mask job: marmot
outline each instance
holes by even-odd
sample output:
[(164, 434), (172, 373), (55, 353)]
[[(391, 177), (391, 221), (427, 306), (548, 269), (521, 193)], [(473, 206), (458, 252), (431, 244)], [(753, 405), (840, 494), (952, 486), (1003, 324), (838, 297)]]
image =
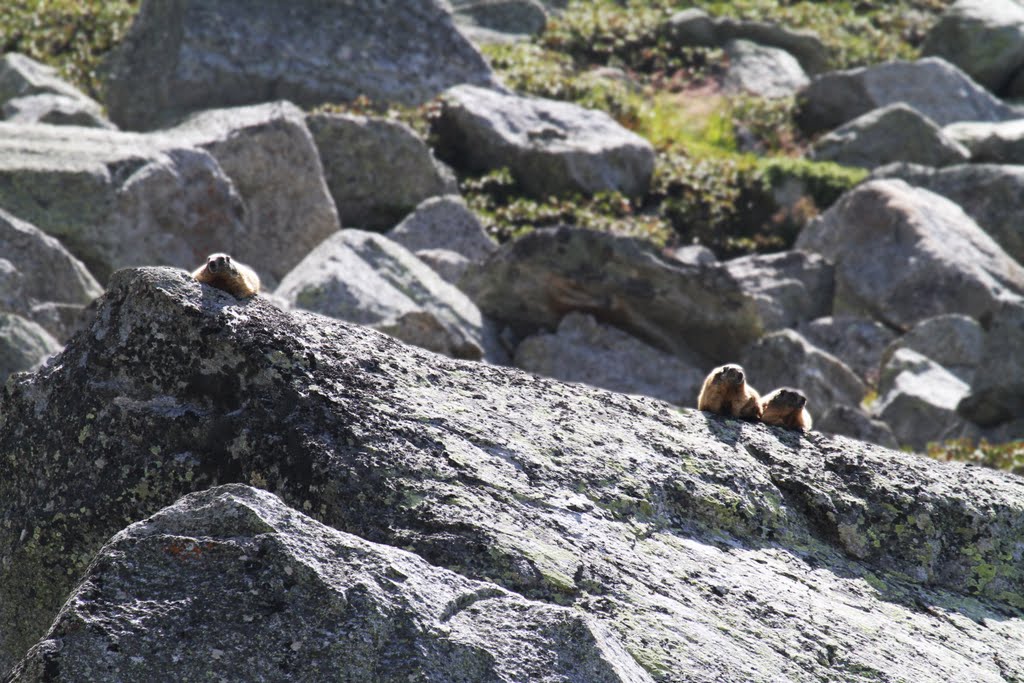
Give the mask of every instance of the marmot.
[(803, 393), (795, 389), (785, 387), (774, 390), (763, 398), (761, 404), (761, 422), (790, 429), (810, 430), (813, 424), (812, 417), (806, 408), (807, 398)]
[(704, 382), (698, 400), (698, 409), (738, 418), (756, 420), (761, 416), (760, 396), (754, 388), (746, 384), (744, 371), (739, 365), (729, 364), (713, 369)]
[(192, 272), (192, 277), (200, 283), (204, 283), (222, 290), (237, 298), (245, 298), (250, 297), (258, 293), (260, 288), (260, 280), (254, 270), (243, 264), (232, 260), (228, 254), (217, 253), (209, 256), (205, 265)]

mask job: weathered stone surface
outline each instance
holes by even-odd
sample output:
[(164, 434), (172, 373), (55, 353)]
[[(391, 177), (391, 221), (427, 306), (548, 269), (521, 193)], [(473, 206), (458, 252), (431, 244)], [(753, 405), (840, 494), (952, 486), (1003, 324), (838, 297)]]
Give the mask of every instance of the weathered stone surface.
[(681, 47), (700, 46), (714, 46), (718, 45), (715, 22), (707, 12), (699, 8), (691, 7), (679, 11), (673, 14), (667, 21), (664, 29), (666, 34), (674, 44)]
[[(256, 268), (267, 287), (272, 287), (318, 244), (339, 229), (338, 214), (325, 182), (323, 170), (316, 146), (300, 109), (289, 102), (274, 102), (260, 105), (202, 112), (191, 117), (175, 128), (156, 135), (168, 145), (186, 144), (204, 149), (212, 154), (236, 187), (245, 205), (246, 238), (232, 246), (231, 253), (239, 260)], [(210, 251), (230, 251), (222, 247)]]
[(460, 85), (446, 91), (441, 112), (434, 124), (438, 140), (437, 152), (441, 159), (459, 168), (476, 171), (508, 167), (516, 180), (529, 193), (537, 197), (574, 193), (595, 193), (601, 191), (619, 191), (627, 195), (640, 195), (646, 191), (653, 171), (655, 151), (646, 140), (619, 125), (607, 113), (556, 100), (517, 96), (468, 85)]
[(4, 119), (13, 123), (42, 123), (54, 125), (68, 125), (112, 129), (116, 127), (103, 116), (101, 106), (89, 99), (46, 93), (15, 98), (3, 103), (2, 111)]
[[(89, 331), (74, 338), (57, 362), (6, 386), (0, 421), (0, 668), (6, 669), (38, 642), (102, 545), (129, 520), (145, 519), (189, 492), (231, 482), (255, 484), (335, 529), (415, 552), (430, 563), (541, 601), (566, 605), (600, 623), (652, 677), (664, 682), (713, 681), (1011, 680), (1024, 675), (1023, 563), (1024, 505), (1019, 479), (1005, 473), (943, 463), (859, 443), (667, 408), (663, 403), (529, 376), (521, 371), (453, 360), (403, 345), (371, 330), (309, 314), (281, 312), (259, 297), (244, 303), (201, 287), (178, 270), (146, 269), (117, 274)], [(303, 564), (268, 575), (244, 601), (310, 576), (318, 568)], [(185, 571), (213, 557), (160, 553), (154, 558)], [(254, 570), (284, 561), (284, 555), (248, 556)], [(127, 609), (163, 608), (170, 619), (179, 605), (124, 603)], [(289, 618), (262, 603), (257, 618)], [(259, 534), (274, 542), (267, 525), (249, 515)], [(354, 609), (367, 592), (349, 591), (347, 604)], [(391, 576), (391, 596), (400, 594), (402, 577)]]
[(882, 356), (886, 346), (896, 338), (896, 333), (876, 321), (860, 317), (841, 315), (823, 317), (798, 326), (796, 330), (815, 346), (837, 357), (860, 377), (868, 386), (877, 387)]
[(523, 340), (516, 349), (513, 365), (530, 372), (564, 381), (581, 383), (623, 393), (651, 396), (674, 404), (695, 407), (702, 383), (710, 368), (703, 366), (696, 354), (691, 354), (690, 362), (658, 350), (614, 327), (597, 322), (593, 316), (581, 313), (570, 313), (561, 320), (555, 333), (542, 333)]
[(497, 246), (485, 232), (479, 220), (458, 195), (451, 195), (425, 200), (399, 224), (387, 233), (387, 237), (413, 251), (429, 249), (444, 249), (460, 254), (470, 261), (482, 261), (496, 250)]
[(755, 300), (765, 330), (775, 330), (794, 326), (798, 323), (824, 316), (831, 312), (834, 283), (834, 270), (831, 264), (818, 254), (796, 251), (790, 251), (773, 254), (757, 254), (736, 258), (722, 263), (728, 272), (735, 278), (745, 292)]
[(4, 265), (0, 267), (0, 311), (12, 312), (33, 319), (58, 339), (66, 339), (64, 325), (58, 320), (50, 320), (49, 315), (38, 308), (50, 302), (83, 306), (102, 294), (102, 289), (81, 262), (66, 251), (59, 242), (31, 225), (0, 209), (0, 252)]
[(922, 54), (938, 56), (956, 65), (982, 85), (994, 92), (1001, 92), (1018, 69), (1024, 65), (1024, 6), (1014, 0), (957, 0), (944, 13), (928, 33), (922, 46)]
[(969, 385), (981, 360), (985, 334), (980, 324), (971, 317), (957, 314), (948, 314), (922, 320), (906, 333), (893, 341), (886, 349), (882, 357), (882, 364), (886, 363), (899, 348), (908, 348), (930, 359)]
[(430, 564), (414, 554), (331, 529), (292, 509), (271, 493), (234, 483), (193, 494), (116, 534), (102, 549), (45, 638), (35, 645), (13, 676), (11, 681), (88, 681), (159, 680), (172, 671), (178, 680), (213, 678), (242, 680), (483, 681), (521, 681), (641, 683), (653, 680), (606, 631), (578, 611), (529, 600), (489, 583), (475, 581)]
[(325, 241), (308, 254), (282, 281), (275, 293), (294, 306), (344, 320), (372, 326), (405, 341), (452, 357), (479, 360), (487, 356), (492, 358), (497, 345), (479, 311), (466, 295), (444, 280), (402, 246), (379, 234), (346, 228)]
[(86, 95), (69, 83), (60, 78), (56, 69), (38, 62), (27, 56), (19, 53), (9, 52), (0, 57), (0, 105), (14, 99), (33, 95), (48, 94), (64, 96), (69, 98), (92, 101)]
[(49, 356), (62, 348), (60, 343), (41, 326), (19, 315), (0, 312), (0, 382), (5, 382), (11, 373), (31, 370)]
[(468, 270), (472, 262), (461, 254), (445, 249), (422, 249), (414, 252), (416, 256), (428, 266), (444, 280), (449, 283), (457, 286), (459, 282)]
[(450, 0), (457, 20), (460, 19), (475, 26), (502, 33), (536, 35), (544, 30), (547, 20), (547, 14), (543, 5), (537, 0)]
[(499, 248), (489, 259), (472, 267), (460, 283), (484, 313), (526, 334), (542, 328), (554, 329), (566, 313), (576, 310), (594, 315), (598, 320), (615, 325), (659, 349), (685, 357), (693, 350), (715, 361), (733, 361), (743, 346), (760, 336), (764, 328), (756, 305), (722, 264), (691, 266), (664, 257), (646, 242), (588, 230), (565, 227), (534, 231)]
[(912, 62), (899, 61), (819, 75), (799, 96), (801, 105), (797, 118), (799, 124), (809, 134), (833, 129), (871, 110), (899, 102), (903, 102), (941, 126), (960, 121), (1002, 121), (1020, 116), (1018, 110), (1002, 102), (956, 67), (939, 58), (931, 57)]
[(407, 124), (378, 117), (324, 113), (309, 115), (307, 122), (319, 150), (327, 185), (336, 205), (341, 223), (346, 226), (368, 229), (388, 229), (394, 226), (421, 202), (435, 196), (457, 192), (457, 184), (451, 171), (438, 162), (425, 142)]
[[(1008, 302), (982, 319), (985, 332), (980, 361), (971, 385), (970, 393), (963, 398), (957, 409), (960, 414), (983, 426), (992, 426), (1024, 417), (1024, 312), (1024, 302)], [(1019, 432), (1014, 438), (1021, 438)]]
[(930, 359), (908, 348), (896, 350), (882, 370), (879, 388), (879, 402), (873, 407), (880, 419), (889, 424), (900, 443), (921, 450), (930, 442), (936, 442), (955, 437), (964, 427), (964, 421), (956, 413), (957, 405), (968, 392), (968, 385)]
[(718, 260), (712, 250), (702, 245), (686, 245), (676, 249), (670, 254), (674, 259), (682, 263), (695, 266), (716, 263)]
[(769, 98), (779, 98), (791, 96), (810, 82), (807, 75), (793, 56), (784, 50), (765, 46), (745, 40), (731, 40), (725, 44), (725, 50), (730, 62), (722, 84), (727, 91), (749, 93)]
[(946, 166), (969, 161), (970, 155), (968, 149), (945, 134), (939, 126), (904, 103), (896, 103), (872, 111), (862, 115), (824, 136), (814, 144), (810, 155), (812, 159), (871, 169), (886, 164), (899, 161), (916, 163), (934, 167)]
[(1018, 263), (1024, 264), (1024, 224), (1017, 218), (1024, 213), (1024, 165), (966, 164), (937, 169), (905, 164), (895, 164), (878, 169), (872, 176), (878, 178), (900, 178), (912, 185), (924, 188), (948, 198), (958, 205)]
[(380, 102), (422, 103), (458, 82), (493, 86), (494, 78), (484, 59), (454, 25), (447, 4), (437, 0), (343, 0), (328, 3), (304, 0), (282, 4), (273, 0), (145, 0), (123, 42), (105, 60), (105, 100), (112, 120), (125, 129), (152, 129), (196, 110), (257, 103), (278, 98), (304, 105), (353, 100), (361, 94)]
[(815, 347), (794, 330), (781, 330), (766, 335), (746, 349), (742, 357), (742, 364), (751, 383), (762, 395), (782, 386), (794, 387), (802, 391), (808, 398), (807, 408), (813, 416), (823, 414), (836, 405), (859, 406), (867, 391), (867, 387), (850, 369), (837, 358)]
[(884, 422), (872, 418), (859, 408), (852, 406), (839, 404), (831, 407), (821, 417), (815, 418), (814, 428), (825, 433), (840, 435), (890, 448), (899, 448), (899, 443), (891, 428)]
[(952, 124), (944, 128), (943, 132), (969, 150), (971, 161), (979, 163), (1016, 164), (1024, 164), (1024, 118), (1002, 122), (965, 122)]
[(895, 329), (907, 330), (920, 320), (945, 313), (962, 313), (977, 318), (997, 307), (1004, 298), (1024, 292), (1024, 268), (1015, 262), (955, 204), (940, 196), (897, 180), (873, 180), (856, 187), (802, 231), (795, 244), (796, 248), (820, 253), (836, 264), (836, 291), (835, 312), (869, 315)]

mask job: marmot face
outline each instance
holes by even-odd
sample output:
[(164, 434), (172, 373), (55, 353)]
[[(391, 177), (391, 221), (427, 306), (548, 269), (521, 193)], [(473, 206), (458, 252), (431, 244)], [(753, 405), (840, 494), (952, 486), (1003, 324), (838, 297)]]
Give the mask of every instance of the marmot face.
[(738, 364), (729, 364), (713, 369), (705, 380), (698, 401), (698, 409), (713, 412), (718, 414), (746, 419), (757, 419), (760, 415), (760, 398), (756, 390), (746, 384), (744, 371)]
[(238, 277), (238, 271), (232, 262), (230, 255), (219, 253), (208, 256), (207, 260), (206, 267), (211, 274), (223, 277), (233, 278)]
[(796, 389), (785, 387), (776, 390), (765, 396), (762, 402), (762, 411), (761, 420), (766, 423), (791, 429), (809, 430), (812, 426), (812, 419), (806, 408), (807, 399), (805, 395)]
[(259, 292), (260, 284), (259, 278), (253, 270), (243, 264), (233, 261), (229, 255), (221, 253), (216, 253), (208, 256), (206, 264), (192, 273), (192, 277), (199, 282), (207, 284), (227, 292), (238, 298), (251, 297)]

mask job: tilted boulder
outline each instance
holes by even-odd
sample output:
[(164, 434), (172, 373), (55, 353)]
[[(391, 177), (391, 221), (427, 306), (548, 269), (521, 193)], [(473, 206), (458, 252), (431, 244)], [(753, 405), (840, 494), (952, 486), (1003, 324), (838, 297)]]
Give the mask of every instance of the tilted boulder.
[(388, 229), (393, 227), (420, 203), (432, 197), (457, 192), (457, 184), (451, 171), (438, 162), (425, 142), (406, 124), (384, 118), (343, 114), (321, 113), (307, 116), (307, 123), (318, 148), (326, 181), (343, 225), (363, 229)]
[(798, 323), (824, 316), (831, 312), (834, 283), (834, 270), (831, 264), (818, 254), (796, 251), (789, 251), (773, 254), (757, 254), (735, 258), (721, 264), (737, 281), (745, 292), (754, 299), (766, 330), (770, 331), (794, 326)]
[[(972, 380), (969, 394), (963, 398), (956, 409), (960, 414), (983, 426), (992, 426), (1024, 418), (1024, 374), (1020, 371), (1024, 366), (1024, 302), (1019, 300), (1006, 303), (981, 320), (985, 331), (979, 364)], [(1019, 431), (1014, 438), (1021, 438)]]
[(962, 313), (976, 318), (996, 308), (1004, 298), (1024, 293), (1024, 268), (1014, 261), (956, 205), (940, 196), (897, 180), (872, 180), (853, 189), (799, 234), (795, 248), (818, 252), (835, 263), (836, 288), (835, 312), (868, 315), (896, 329), (906, 330), (922, 319), (946, 313)]
[(896, 333), (876, 321), (867, 318), (846, 315), (821, 317), (796, 327), (797, 331), (813, 345), (838, 358), (858, 375), (868, 386), (877, 387), (881, 358), (886, 348), (896, 337)]
[(979, 364), (983, 358), (983, 348), (985, 341), (985, 334), (980, 324), (973, 318), (959, 314), (946, 314), (923, 320), (917, 324), (906, 333), (893, 341), (886, 349), (882, 357), (882, 364), (886, 364), (896, 351), (901, 348), (910, 349), (930, 359), (965, 382), (970, 383)]
[(961, 144), (969, 151), (972, 162), (979, 163), (1010, 164), (1024, 164), (1024, 120), (1018, 119), (1001, 122), (964, 122), (948, 125), (943, 130), (944, 134)]
[(656, 349), (614, 327), (597, 322), (592, 315), (571, 312), (563, 318), (555, 333), (544, 333), (528, 337), (518, 345), (513, 362), (515, 366), (533, 373), (569, 382), (576, 382), (624, 393), (651, 396), (674, 404), (695, 407), (702, 384), (709, 369), (702, 364), (700, 358), (692, 354), (690, 362)]
[(1024, 6), (1013, 0), (956, 0), (942, 15), (928, 33), (922, 46), (922, 54), (943, 58), (959, 67), (976, 81), (993, 92), (1001, 93), (1024, 63)]
[(106, 103), (112, 120), (123, 128), (135, 130), (157, 128), (197, 110), (257, 103), (278, 98), (304, 105), (353, 100), (362, 94), (377, 102), (423, 103), (455, 83), (494, 85), (494, 77), (485, 60), (455, 26), (446, 3), (436, 0), (344, 0), (326, 3), (315, 0), (298, 0), (284, 4), (270, 0), (144, 0), (123, 42), (108, 55), (103, 66)]
[(100, 105), (91, 100), (77, 98), (53, 94), (38, 94), (15, 98), (3, 103), (2, 111), (4, 120), (14, 123), (42, 123), (54, 125), (66, 125), (112, 129), (116, 127), (104, 117)]
[(102, 548), (56, 621), (15, 670), (12, 682), (71, 680), (108, 681), (163, 679), (172, 670), (177, 681), (217, 677), (232, 680), (298, 680), (427, 681), (542, 680), (551, 682), (648, 683), (653, 680), (605, 630), (579, 611), (526, 599), (490, 583), (478, 582), (430, 564), (414, 554), (332, 529), (289, 507), (271, 493), (235, 483), (192, 494), (118, 533)]
[(591, 194), (603, 191), (618, 191), (631, 196), (641, 195), (647, 190), (654, 166), (655, 151), (649, 142), (615, 122), (607, 113), (556, 100), (512, 95), (470, 85), (459, 85), (445, 92), (442, 109), (434, 125), (438, 140), (437, 152), (441, 159), (458, 168), (479, 172), (507, 167), (526, 192), (537, 197), (578, 193)]
[(0, 382), (5, 382), (11, 373), (31, 370), (50, 355), (57, 352), (62, 348), (61, 344), (42, 327), (34, 322), (16, 314), (0, 312)]
[[(856, 442), (670, 408), (661, 402), (531, 376), (519, 370), (453, 360), (402, 344), (377, 332), (320, 316), (279, 311), (260, 296), (244, 302), (200, 285), (178, 270), (154, 268), (117, 273), (87, 334), (77, 335), (55, 361), (4, 386), (0, 435), (0, 669), (9, 670), (36, 642), (45, 647), (53, 620), (87, 612), (86, 596), (117, 600), (117, 615), (144, 614), (176, 621), (187, 607), (222, 614), (226, 601), (146, 603), (103, 590), (96, 579), (108, 575), (113, 588), (148, 590), (142, 571), (104, 574), (142, 556), (104, 551), (92, 574), (89, 565), (112, 535), (195, 491), (238, 482), (275, 492), (286, 505), (347, 534), (413, 552), (427, 561), (402, 560), (423, 570), (378, 578), (335, 604), (316, 593), (314, 602), (371, 608), (379, 585), (395, 600), (441, 568), (518, 593), (507, 605), (561, 604), (577, 644), (595, 638), (577, 615), (599, 624), (658, 680), (772, 681), (817, 679), (992, 680), (1023, 670), (1021, 596), (1024, 591), (1024, 494), (1018, 478), (1006, 473), (927, 459)], [(207, 567), (210, 582), (260, 577), (238, 599), (261, 608), (236, 612), (229, 633), (239, 633), (248, 614), (260, 625), (291, 622), (288, 610), (258, 599), (303, 585), (346, 560), (329, 546), (288, 544), (264, 555), (239, 551), (219, 528), (251, 528), (237, 542), (284, 543), (276, 529), (287, 523), (314, 525), (289, 512), (258, 514), (210, 504), (209, 524), (194, 526), (182, 540), (215, 543), (212, 553), (155, 533), (176, 511), (118, 538), (124, 544), (150, 530), (152, 561), (169, 568), (174, 582)], [(339, 642), (341, 656), (373, 645), (401, 647), (402, 638), (372, 638)], [(478, 645), (486, 650), (534, 625), (513, 620)], [(178, 663), (208, 670), (222, 656), (240, 662), (243, 653), (225, 650)], [(560, 639), (539, 625), (528, 652), (550, 653)], [(449, 620), (460, 627), (494, 605), (487, 595)], [(198, 617), (185, 633), (163, 634), (164, 648), (199, 637), (206, 621)], [(107, 639), (100, 660), (136, 664)], [(253, 658), (281, 657), (280, 650), (259, 651), (246, 640), (239, 645)], [(374, 615), (371, 624), (402, 624), (399, 613)], [(529, 675), (506, 674), (502, 680), (544, 680), (549, 668)], [(291, 666), (311, 666), (299, 643)], [(324, 627), (339, 634), (348, 624), (337, 619)], [(91, 627), (102, 627), (102, 612), (91, 612)], [(921, 656), (942, 642), (941, 658)], [(320, 538), (350, 539), (321, 528)], [(58, 630), (70, 648), (77, 634)], [(295, 562), (298, 553), (325, 563)], [(208, 630), (210, 644), (226, 631)]]
[(731, 40), (724, 45), (729, 61), (729, 65), (722, 84), (727, 91), (752, 94), (769, 98), (779, 98), (791, 96), (810, 82), (797, 60), (789, 53), (778, 48), (764, 46), (745, 40)]
[(499, 247), (485, 232), (482, 223), (458, 195), (450, 195), (425, 200), (400, 223), (387, 233), (387, 237), (413, 251), (429, 249), (444, 249), (458, 253), (470, 261), (483, 261)]
[(649, 243), (595, 231), (565, 227), (536, 230), (500, 247), (488, 260), (473, 266), (459, 283), (485, 314), (513, 326), (523, 335), (543, 328), (554, 330), (567, 312), (578, 311), (594, 315), (599, 320), (616, 326), (659, 349), (685, 357), (694, 351), (714, 361), (729, 362), (746, 344), (761, 336), (763, 325), (756, 304), (724, 266), (717, 264), (692, 266), (663, 257)]

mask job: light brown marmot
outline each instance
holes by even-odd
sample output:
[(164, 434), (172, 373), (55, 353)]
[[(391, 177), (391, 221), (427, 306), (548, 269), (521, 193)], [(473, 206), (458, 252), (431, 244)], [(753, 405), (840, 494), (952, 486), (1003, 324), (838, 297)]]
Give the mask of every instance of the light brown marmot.
[(253, 269), (243, 264), (232, 260), (228, 254), (218, 253), (209, 256), (205, 265), (192, 272), (192, 277), (200, 283), (204, 283), (222, 290), (237, 298), (245, 298), (250, 297), (258, 293), (260, 288), (260, 282), (259, 278)]
[(803, 393), (795, 389), (784, 387), (775, 390), (765, 396), (761, 402), (762, 411), (760, 420), (765, 423), (791, 429), (810, 430), (813, 424), (812, 417), (806, 408), (807, 398)]
[(755, 420), (761, 416), (760, 396), (754, 388), (746, 384), (744, 371), (739, 365), (730, 364), (714, 368), (704, 381), (698, 400), (698, 409), (732, 417)]

